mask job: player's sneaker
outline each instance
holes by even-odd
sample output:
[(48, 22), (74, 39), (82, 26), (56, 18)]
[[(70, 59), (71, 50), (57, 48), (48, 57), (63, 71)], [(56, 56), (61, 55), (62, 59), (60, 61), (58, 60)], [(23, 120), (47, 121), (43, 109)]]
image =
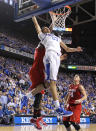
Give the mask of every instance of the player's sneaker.
[(34, 124), (34, 125), (37, 129), (41, 130), (42, 128), (40, 124), (41, 118), (40, 117), (36, 119), (35, 118), (31, 118), (30, 121), (30, 123)]
[(35, 118), (31, 118), (30, 121), (30, 123), (34, 123), (32, 124), (36, 123), (36, 119)]
[(65, 109), (58, 107), (60, 108), (56, 109), (56, 112), (57, 114), (65, 116), (65, 117), (73, 115), (73, 112), (64, 110)]
[(43, 117), (40, 117), (39, 119), (41, 123), (45, 126), (46, 126), (48, 125), (44, 122)]
[(38, 117), (35, 123), (35, 127), (40, 130), (42, 129), (41, 125), (40, 124), (40, 119)]

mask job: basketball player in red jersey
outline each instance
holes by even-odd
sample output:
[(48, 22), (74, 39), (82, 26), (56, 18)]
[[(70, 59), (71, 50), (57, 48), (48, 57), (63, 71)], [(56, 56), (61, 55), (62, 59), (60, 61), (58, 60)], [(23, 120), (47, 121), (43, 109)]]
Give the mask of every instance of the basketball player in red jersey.
[(81, 111), (82, 109), (82, 104), (81, 106), (82, 101), (87, 99), (86, 91), (85, 90), (83, 86), (83, 85), (80, 84), (80, 79), (79, 75), (75, 75), (74, 77), (74, 81), (73, 84), (70, 85), (68, 93), (66, 100), (66, 101), (69, 105), (67, 110), (69, 110), (73, 112), (73, 115), (69, 117), (63, 117), (63, 123), (65, 126), (67, 131), (72, 131), (70, 125), (73, 125), (76, 131), (80, 131), (80, 124), (79, 126), (80, 120)]
[[(32, 83), (31, 88), (30, 86), (30, 90), (32, 90), (36, 88), (38, 86), (36, 85), (43, 84), (44, 84), (44, 78), (45, 80), (44, 73), (44, 69), (43, 58), (45, 54), (45, 49), (44, 47), (40, 42), (38, 46), (35, 50), (34, 57), (34, 61), (32, 66), (29, 72), (29, 76)], [(40, 102), (41, 102), (42, 97), (42, 93), (44, 93), (42, 90), (41, 93), (36, 93), (38, 94), (34, 95), (35, 99), (34, 103), (33, 107), (34, 105), (34, 110), (33, 117), (30, 121), (35, 124), (36, 128), (41, 129), (42, 129), (42, 128), (39, 122), (41, 121), (43, 125), (47, 125), (43, 120), (41, 116)]]

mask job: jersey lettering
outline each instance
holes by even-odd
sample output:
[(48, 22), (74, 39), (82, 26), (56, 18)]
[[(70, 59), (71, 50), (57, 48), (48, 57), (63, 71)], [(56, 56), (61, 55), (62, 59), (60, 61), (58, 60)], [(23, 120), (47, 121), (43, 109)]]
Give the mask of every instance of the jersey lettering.
[(69, 89), (70, 95), (72, 98), (74, 93), (75, 92), (77, 91), (74, 89)]
[(56, 36), (52, 36), (52, 39), (58, 41), (58, 38)]
[(47, 34), (49, 37), (50, 35), (52, 39), (58, 41), (58, 37), (56, 37), (56, 36), (51, 34)]

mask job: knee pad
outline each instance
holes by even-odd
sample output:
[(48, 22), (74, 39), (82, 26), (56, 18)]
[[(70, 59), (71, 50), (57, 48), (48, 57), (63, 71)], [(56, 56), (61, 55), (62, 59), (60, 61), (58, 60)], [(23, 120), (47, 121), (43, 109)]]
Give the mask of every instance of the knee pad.
[(71, 122), (71, 123), (77, 131), (81, 130), (80, 129), (80, 125), (74, 122)]
[(34, 108), (39, 109), (41, 100), (42, 99), (42, 95), (43, 94), (39, 93), (34, 96), (35, 97), (34, 106), (33, 104)]
[(70, 123), (67, 121), (63, 121), (64, 126), (67, 128), (71, 127), (70, 126)]

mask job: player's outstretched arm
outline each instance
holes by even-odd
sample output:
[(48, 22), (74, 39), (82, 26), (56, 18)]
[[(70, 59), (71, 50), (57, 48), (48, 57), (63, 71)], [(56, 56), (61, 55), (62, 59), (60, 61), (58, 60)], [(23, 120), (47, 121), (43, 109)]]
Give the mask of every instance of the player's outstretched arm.
[(85, 100), (87, 99), (87, 95), (85, 89), (81, 84), (79, 87), (79, 89), (82, 95), (82, 98), (78, 100), (75, 101), (75, 104), (77, 104), (81, 103)]
[(68, 88), (68, 92), (64, 99), (65, 101), (64, 102), (65, 108), (67, 108), (69, 104), (70, 94), (69, 90)]
[(65, 98), (65, 103), (63, 104), (68, 104), (69, 98), (70, 98), (70, 94), (69, 92)]
[[(51, 13), (51, 10), (49, 13), (52, 20), (53, 21), (54, 19), (54, 23), (57, 19), (56, 16)], [(49, 28), (52, 33), (53, 27), (53, 23), (51, 23), (51, 26), (50, 24)]]
[(60, 44), (63, 49), (67, 52), (82, 52), (83, 51), (81, 47), (78, 46), (77, 48), (69, 48), (65, 43), (61, 41)]
[(53, 29), (53, 24), (52, 23), (49, 27), (50, 31), (51, 33)]
[(42, 32), (37, 20), (35, 16), (34, 17), (33, 15), (32, 20), (35, 26), (37, 33), (40, 34)]

